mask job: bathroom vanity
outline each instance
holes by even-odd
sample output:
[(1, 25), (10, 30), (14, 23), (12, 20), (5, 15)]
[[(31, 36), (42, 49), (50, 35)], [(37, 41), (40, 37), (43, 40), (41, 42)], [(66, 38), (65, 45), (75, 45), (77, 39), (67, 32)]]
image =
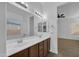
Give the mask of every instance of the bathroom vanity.
[[(24, 44), (20, 43), (20, 46), (17, 47), (17, 43), (15, 49), (14, 47), (10, 47), (11, 45), (10, 43), (10, 46), (6, 48), (8, 48), (7, 52), (7, 56), (12, 57), (42, 57), (47, 56), (48, 52), (49, 54), (50, 48), (50, 37), (40, 38), (38, 40), (36, 37), (31, 37), (29, 40), (31, 40), (23, 43)], [(33, 39), (35, 38), (37, 39)]]
[[(46, 33), (48, 33), (46, 29), (47, 29), (46, 23), (42, 23), (43, 25), (44, 26), (39, 26), (42, 25), (40, 24), (38, 25), (39, 22), (42, 22), (42, 17), (41, 19), (37, 16), (36, 16), (34, 12), (27, 8), (24, 8), (24, 5), (20, 6), (20, 5), (13, 2), (2, 2), (4, 3), (0, 3), (0, 8), (1, 6), (0, 11), (1, 15), (0, 16), (0, 20), (1, 18), (0, 23), (0, 29), (1, 27), (0, 31), (1, 35), (0, 33), (0, 57), (37, 57), (46, 56), (48, 53), (50, 49), (50, 38), (49, 34)], [(43, 28), (41, 29), (40, 27), (41, 27)], [(38, 26), (35, 26), (36, 25)], [(39, 30), (38, 28), (39, 27)]]
[[(35, 27), (34, 25), (37, 20), (35, 22), (35, 18), (36, 16), (28, 12), (22, 10), (18, 10), (20, 9), (16, 7), (12, 4), (8, 3), (7, 6), (7, 42), (6, 47), (7, 45), (6, 51), (6, 55), (10, 57), (36, 57), (41, 56), (39, 57), (44, 56), (46, 56), (48, 53), (50, 49), (50, 37), (47, 32), (46, 27), (46, 22), (42, 23), (43, 26), (42, 27), (41, 25), (42, 29), (41, 31), (37, 31), (36, 29), (36, 31), (40, 33), (34, 34), (37, 32), (34, 31)], [(10, 8), (12, 8), (16, 9), (14, 10)], [(41, 29), (38, 25), (39, 28), (38, 29), (40, 28)]]

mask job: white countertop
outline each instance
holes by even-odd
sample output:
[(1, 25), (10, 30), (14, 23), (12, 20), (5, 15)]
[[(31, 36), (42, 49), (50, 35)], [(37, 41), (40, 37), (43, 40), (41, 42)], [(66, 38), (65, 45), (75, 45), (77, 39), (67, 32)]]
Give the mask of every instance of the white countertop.
[(9, 56), (20, 51), (29, 47), (42, 41), (45, 40), (51, 36), (48, 35), (46, 35), (42, 37), (41, 38), (37, 36), (33, 36), (24, 38), (22, 38), (23, 42), (21, 43), (17, 43), (17, 40), (19, 39), (15, 39), (9, 40), (7, 42), (7, 54), (5, 55)]

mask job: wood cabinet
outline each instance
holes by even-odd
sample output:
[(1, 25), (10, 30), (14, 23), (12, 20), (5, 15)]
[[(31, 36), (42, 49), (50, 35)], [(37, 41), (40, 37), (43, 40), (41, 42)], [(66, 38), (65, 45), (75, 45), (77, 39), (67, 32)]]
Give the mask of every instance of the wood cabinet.
[(39, 57), (43, 57), (44, 55), (44, 44), (43, 46), (44, 42), (40, 42), (39, 45)]
[(50, 50), (50, 38), (49, 38), (45, 40), (30, 47), (23, 50), (12, 55), (9, 57), (40, 57), (47, 56)]
[(32, 57), (38, 57), (38, 44), (35, 45), (29, 48), (29, 56)]
[(28, 49), (25, 49), (21, 51), (14, 54), (8, 57), (28, 57), (29, 56), (28, 51), (29, 53)]
[(50, 51), (50, 38), (48, 38), (48, 54)]
[(44, 43), (44, 56), (47, 56), (48, 52), (48, 40), (45, 40)]

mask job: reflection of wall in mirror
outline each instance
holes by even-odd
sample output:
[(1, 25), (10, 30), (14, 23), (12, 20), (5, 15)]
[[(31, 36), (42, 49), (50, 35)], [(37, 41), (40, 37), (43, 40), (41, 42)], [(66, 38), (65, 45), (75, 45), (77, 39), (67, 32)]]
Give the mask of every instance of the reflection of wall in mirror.
[(79, 22), (75, 22), (77, 23), (72, 23), (71, 28), (71, 34), (78, 35), (79, 35)]
[(7, 34), (10, 35), (19, 35), (21, 31), (21, 23), (19, 21), (12, 19), (8, 19), (7, 22)]
[[(23, 30), (24, 29), (23, 24), (24, 26), (23, 19), (24, 19), (22, 14), (17, 13), (13, 11), (7, 11), (7, 39), (11, 39), (18, 38), (22, 36), (22, 33), (24, 33)], [(19, 12), (19, 11), (18, 10), (18, 12)]]

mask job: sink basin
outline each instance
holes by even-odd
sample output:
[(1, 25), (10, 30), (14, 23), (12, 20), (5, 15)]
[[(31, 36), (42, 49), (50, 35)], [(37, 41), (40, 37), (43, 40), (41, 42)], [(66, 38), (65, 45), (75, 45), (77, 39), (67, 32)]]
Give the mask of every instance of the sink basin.
[(37, 36), (30, 36), (32, 37), (23, 38), (23, 42), (27, 42), (32, 41), (40, 38)]
[(11, 48), (15, 47), (14, 48), (19, 46), (22, 47), (20, 46), (30, 43), (28, 42), (32, 42), (39, 41), (41, 39), (46, 39), (44, 38), (48, 36), (45, 35), (40, 35), (36, 36), (26, 37), (23, 38), (15, 39), (7, 41), (7, 47), (13, 47)]
[(21, 39), (16, 41), (18, 42), (16, 43), (23, 43), (23, 40)]

